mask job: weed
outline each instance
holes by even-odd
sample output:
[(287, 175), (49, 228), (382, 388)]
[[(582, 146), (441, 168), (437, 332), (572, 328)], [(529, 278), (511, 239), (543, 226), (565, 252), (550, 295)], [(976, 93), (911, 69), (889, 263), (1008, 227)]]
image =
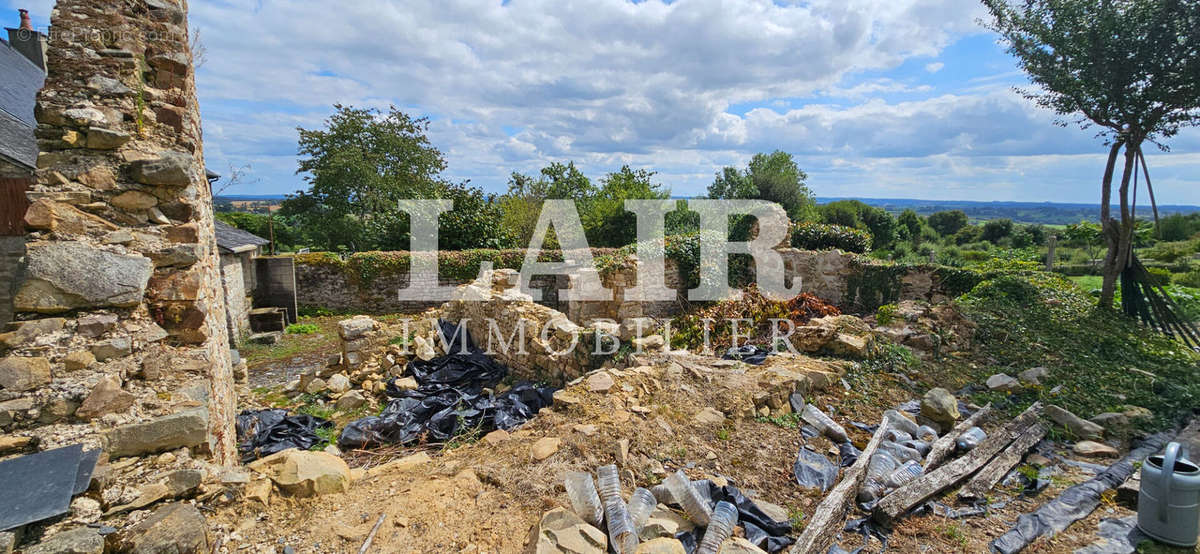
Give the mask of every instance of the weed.
[(793, 506), (788, 508), (788, 518), (790, 525), (791, 523), (793, 534), (800, 531), (806, 526), (806, 514), (798, 508)]
[(782, 415), (766, 417), (756, 417), (756, 421), (773, 424), (780, 427), (790, 429), (797, 429), (800, 425), (800, 418), (798, 414), (791, 412)]
[(289, 334), (312, 334), (319, 331), (319, 325), (308, 323), (294, 323), (296, 324), (291, 324), (286, 327), (286, 332)]
[(896, 304), (884, 304), (877, 309), (876, 316), (876, 320), (879, 325), (886, 326), (896, 320), (898, 313), (898, 308)]
[(943, 537), (957, 544), (964, 549), (968, 547), (969, 543), (966, 535), (962, 528), (957, 523), (947, 523), (937, 527), (937, 531), (942, 534)]
[(731, 431), (727, 428), (722, 428), (717, 431), (716, 435), (719, 440), (726, 441), (730, 440), (731, 436)]

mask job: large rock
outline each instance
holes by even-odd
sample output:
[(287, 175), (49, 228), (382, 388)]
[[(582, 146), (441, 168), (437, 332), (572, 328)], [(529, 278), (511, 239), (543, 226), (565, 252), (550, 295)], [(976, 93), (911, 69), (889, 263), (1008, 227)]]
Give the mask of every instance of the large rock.
[(1095, 457), (1117, 457), (1121, 454), (1117, 449), (1102, 443), (1088, 440), (1076, 442), (1072, 450), (1077, 454), (1084, 456)]
[(652, 540), (659, 537), (665, 537), (674, 538), (678, 533), (692, 530), (695, 526), (686, 518), (673, 511), (656, 508), (651, 514), (646, 523), (639, 532), (641, 540)]
[(347, 376), (339, 373), (339, 374), (332, 375), (327, 383), (328, 390), (334, 393), (343, 393), (348, 391), (353, 386)]
[(990, 391), (1001, 392), (1011, 392), (1019, 390), (1021, 386), (1020, 382), (1016, 379), (1006, 374), (1000, 373), (991, 376), (986, 380), (986, 385)]
[(923, 397), (921, 403), (921, 415), (937, 423), (947, 429), (952, 426), (960, 417), (957, 400), (948, 390), (939, 387), (929, 390)]
[(65, 369), (69, 371), (74, 371), (84, 369), (97, 362), (95, 355), (89, 351), (83, 350), (69, 352), (63, 359)]
[(338, 322), (340, 337), (344, 340), (354, 340), (362, 337), (371, 331), (377, 328), (378, 323), (369, 317), (363, 316), (360, 316)]
[(133, 405), (135, 397), (130, 393), (121, 389), (121, 379), (115, 375), (107, 375), (101, 379), (76, 411), (75, 415), (80, 418), (86, 420), (94, 419), (110, 413), (120, 413), (127, 410)]
[(135, 525), (110, 536), (112, 551), (133, 554), (196, 554), (209, 552), (208, 530), (204, 517), (196, 507), (187, 503), (177, 502), (164, 505), (155, 510), (148, 518)]
[(98, 361), (106, 361), (110, 359), (125, 357), (132, 353), (132, 346), (129, 337), (115, 337), (110, 339), (96, 343), (91, 347), (91, 352)]
[(157, 205), (158, 201), (157, 197), (141, 191), (135, 190), (130, 190), (113, 197), (110, 201), (111, 204), (122, 209), (131, 211), (146, 210)]
[(535, 461), (541, 461), (548, 458), (558, 451), (562, 441), (558, 438), (554, 437), (546, 437), (540, 439), (533, 444), (530, 450), (531, 456)]
[(207, 411), (202, 409), (196, 409), (157, 418), (147, 422), (124, 425), (113, 429), (106, 435), (107, 450), (111, 457), (132, 456), (197, 445), (204, 443), (207, 437), (208, 418)]
[(0, 389), (13, 392), (19, 392), (31, 390), (49, 384), (51, 380), (50, 362), (44, 357), (24, 357), (11, 356), (0, 359)]
[(14, 349), (31, 341), (38, 336), (54, 333), (62, 329), (66, 323), (64, 318), (44, 318), (21, 322), (15, 322), (9, 326), (14, 327), (12, 331), (0, 334), (0, 348)]
[(1049, 370), (1045, 367), (1041, 367), (1039, 366), (1022, 371), (1017, 376), (1021, 383), (1032, 386), (1036, 386), (1041, 385), (1041, 380), (1047, 378), (1049, 375)]
[(1082, 439), (1094, 441), (1102, 440), (1104, 433), (1104, 428), (1097, 424), (1083, 419), (1079, 417), (1067, 410), (1055, 405), (1049, 405), (1045, 410), (1045, 414), (1053, 421), (1066, 429), (1076, 437)]
[(105, 550), (105, 540), (96, 529), (85, 527), (80, 527), (56, 534), (24, 550), (25, 554), (103, 554)]
[(270, 478), (283, 492), (300, 497), (308, 497), (347, 491), (352, 480), (350, 470), (346, 463), (340, 458), (325, 452), (289, 449), (253, 462), (248, 467)]
[(163, 152), (156, 158), (136, 161), (131, 166), (131, 175), (137, 182), (150, 185), (179, 186), (186, 186), (190, 184), (193, 174), (198, 171), (193, 157), (189, 154), (177, 152)]
[(334, 406), (338, 411), (349, 412), (357, 409), (366, 404), (367, 400), (359, 391), (349, 391), (339, 398)]
[(94, 314), (78, 318), (77, 323), (76, 332), (84, 337), (95, 338), (114, 328), (118, 321), (118, 316), (111, 314)]
[(15, 311), (24, 312), (57, 313), (80, 308), (112, 306), (129, 307), (141, 302), (153, 269), (152, 261), (144, 256), (120, 254), (99, 249), (86, 243), (71, 241), (33, 243), (27, 246), (26, 280), (20, 286), (13, 300)]
[(607, 537), (603, 532), (585, 522), (575, 514), (563, 508), (557, 508), (544, 514), (538, 524), (533, 528), (529, 542), (535, 554), (605, 554), (607, 550)]
[(635, 554), (687, 554), (680, 540), (674, 538), (660, 537), (639, 544)]

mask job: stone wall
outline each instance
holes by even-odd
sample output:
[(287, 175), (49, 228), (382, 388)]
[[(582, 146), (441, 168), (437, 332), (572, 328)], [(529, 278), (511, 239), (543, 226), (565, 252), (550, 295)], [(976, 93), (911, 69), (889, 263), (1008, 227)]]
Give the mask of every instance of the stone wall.
[[(339, 312), (374, 314), (399, 313), (414, 313), (442, 305), (442, 300), (400, 300), (398, 291), (409, 286), (409, 276), (407, 272), (382, 272), (365, 283), (340, 265), (308, 260), (298, 257), (295, 266), (296, 296), (298, 305), (302, 308), (322, 308)], [(556, 309), (560, 308), (558, 289), (566, 287), (566, 276), (536, 276), (531, 279), (531, 287), (540, 289), (544, 292), (540, 303)], [(456, 287), (469, 283), (470, 279), (443, 278), (438, 279), (440, 286)]]
[(50, 17), (52, 30), (46, 83), (37, 100), (38, 169), (25, 219), (27, 255), (13, 301), (18, 321), (0, 342), (5, 353), (0, 365), (0, 423), (7, 432), (37, 436), (46, 447), (78, 442), (105, 448), (111, 457), (136, 455), (185, 446), (211, 452), (213, 462), (224, 466), (237, 463), (233, 428), (235, 395), (209, 185), (205, 178), (200, 127), (184, 3), (167, 0), (103, 3), (86, 0), (60, 0)]
[(14, 291), (13, 285), (18, 281), (20, 274), (20, 261), (25, 251), (25, 242), (23, 236), (0, 236), (0, 326), (12, 320), (13, 314), (12, 295)]
[[(930, 265), (894, 264), (840, 251), (811, 251), (779, 247), (785, 266), (785, 282), (790, 286), (795, 279), (802, 279), (802, 290), (849, 311), (873, 312), (879, 305), (907, 300), (940, 302), (966, 292), (980, 277), (971, 271)], [(343, 264), (331, 263), (323, 256), (296, 258), (297, 299), (300, 305), (356, 313), (411, 313), (438, 306), (436, 301), (398, 301), (397, 290), (408, 286), (408, 270), (381, 272), (368, 280), (358, 277)], [(606, 268), (601, 278), (605, 286), (615, 291), (615, 300), (602, 302), (566, 302), (559, 299), (558, 290), (566, 287), (565, 276), (535, 276), (530, 284), (543, 291), (542, 305), (567, 313), (571, 321), (582, 324), (595, 319), (624, 320), (635, 317), (671, 318), (686, 306), (686, 293), (676, 262), (666, 259), (665, 284), (679, 293), (676, 300), (660, 302), (625, 302), (623, 291), (636, 284), (636, 258), (630, 256), (622, 266)], [(471, 280), (442, 278), (442, 286), (460, 286)]]
[(227, 300), (226, 305), (229, 333), (234, 345), (250, 330), (249, 321), (249, 313), (252, 302), (248, 297), (253, 289), (247, 287), (248, 280), (246, 276), (247, 265), (251, 265), (249, 252), (244, 254), (224, 254), (220, 256), (221, 274), (224, 291)]

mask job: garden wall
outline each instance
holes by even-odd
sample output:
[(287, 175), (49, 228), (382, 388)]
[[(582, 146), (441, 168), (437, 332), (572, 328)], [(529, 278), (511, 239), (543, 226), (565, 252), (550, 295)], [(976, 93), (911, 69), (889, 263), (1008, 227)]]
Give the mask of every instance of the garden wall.
[[(802, 279), (803, 290), (849, 311), (870, 312), (883, 304), (907, 300), (940, 302), (966, 292), (983, 278), (977, 272), (940, 266), (893, 264), (835, 250), (815, 251), (781, 248), (788, 285), (796, 278)], [(340, 312), (378, 313), (416, 312), (441, 305), (441, 301), (400, 301), (397, 291), (408, 286), (408, 252), (369, 252), (356, 254), (344, 259), (330, 252), (295, 255), (297, 298), (300, 308), (322, 308)], [(676, 259), (666, 259), (666, 286), (681, 292), (675, 301), (642, 303), (623, 301), (622, 290), (636, 284), (636, 258), (608, 249), (594, 249), (593, 253), (605, 284), (618, 293), (611, 302), (561, 302), (557, 291), (567, 286), (566, 276), (535, 276), (530, 285), (544, 292), (540, 304), (565, 313), (575, 322), (586, 322), (599, 317), (619, 321), (640, 316), (667, 318), (679, 313), (686, 304), (685, 282)], [(478, 273), (479, 261), (491, 261), (496, 269), (519, 269), (524, 257), (523, 251), (480, 250), (461, 252), (442, 252), (439, 264), (440, 286), (458, 286), (471, 282)], [(748, 282), (753, 279), (752, 274), (741, 281)]]

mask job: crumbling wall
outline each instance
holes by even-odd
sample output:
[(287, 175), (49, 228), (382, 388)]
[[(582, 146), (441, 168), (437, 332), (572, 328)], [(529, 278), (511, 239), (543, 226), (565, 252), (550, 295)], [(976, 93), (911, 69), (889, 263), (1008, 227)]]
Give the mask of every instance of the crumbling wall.
[(233, 427), (235, 395), (214, 232), (210, 188), (204, 174), (203, 151), (184, 4), (164, 0), (106, 3), (84, 0), (60, 0), (51, 16), (52, 33), (46, 82), (37, 99), (38, 169), (25, 222), (28, 229), (26, 262), (13, 299), (19, 322), (2, 342), (7, 354), (0, 363), (0, 423), (7, 431), (38, 435), (48, 444), (79, 442), (105, 446), (111, 456), (134, 455), (183, 446), (198, 446), (212, 451), (214, 462), (225, 465), (236, 463)]

